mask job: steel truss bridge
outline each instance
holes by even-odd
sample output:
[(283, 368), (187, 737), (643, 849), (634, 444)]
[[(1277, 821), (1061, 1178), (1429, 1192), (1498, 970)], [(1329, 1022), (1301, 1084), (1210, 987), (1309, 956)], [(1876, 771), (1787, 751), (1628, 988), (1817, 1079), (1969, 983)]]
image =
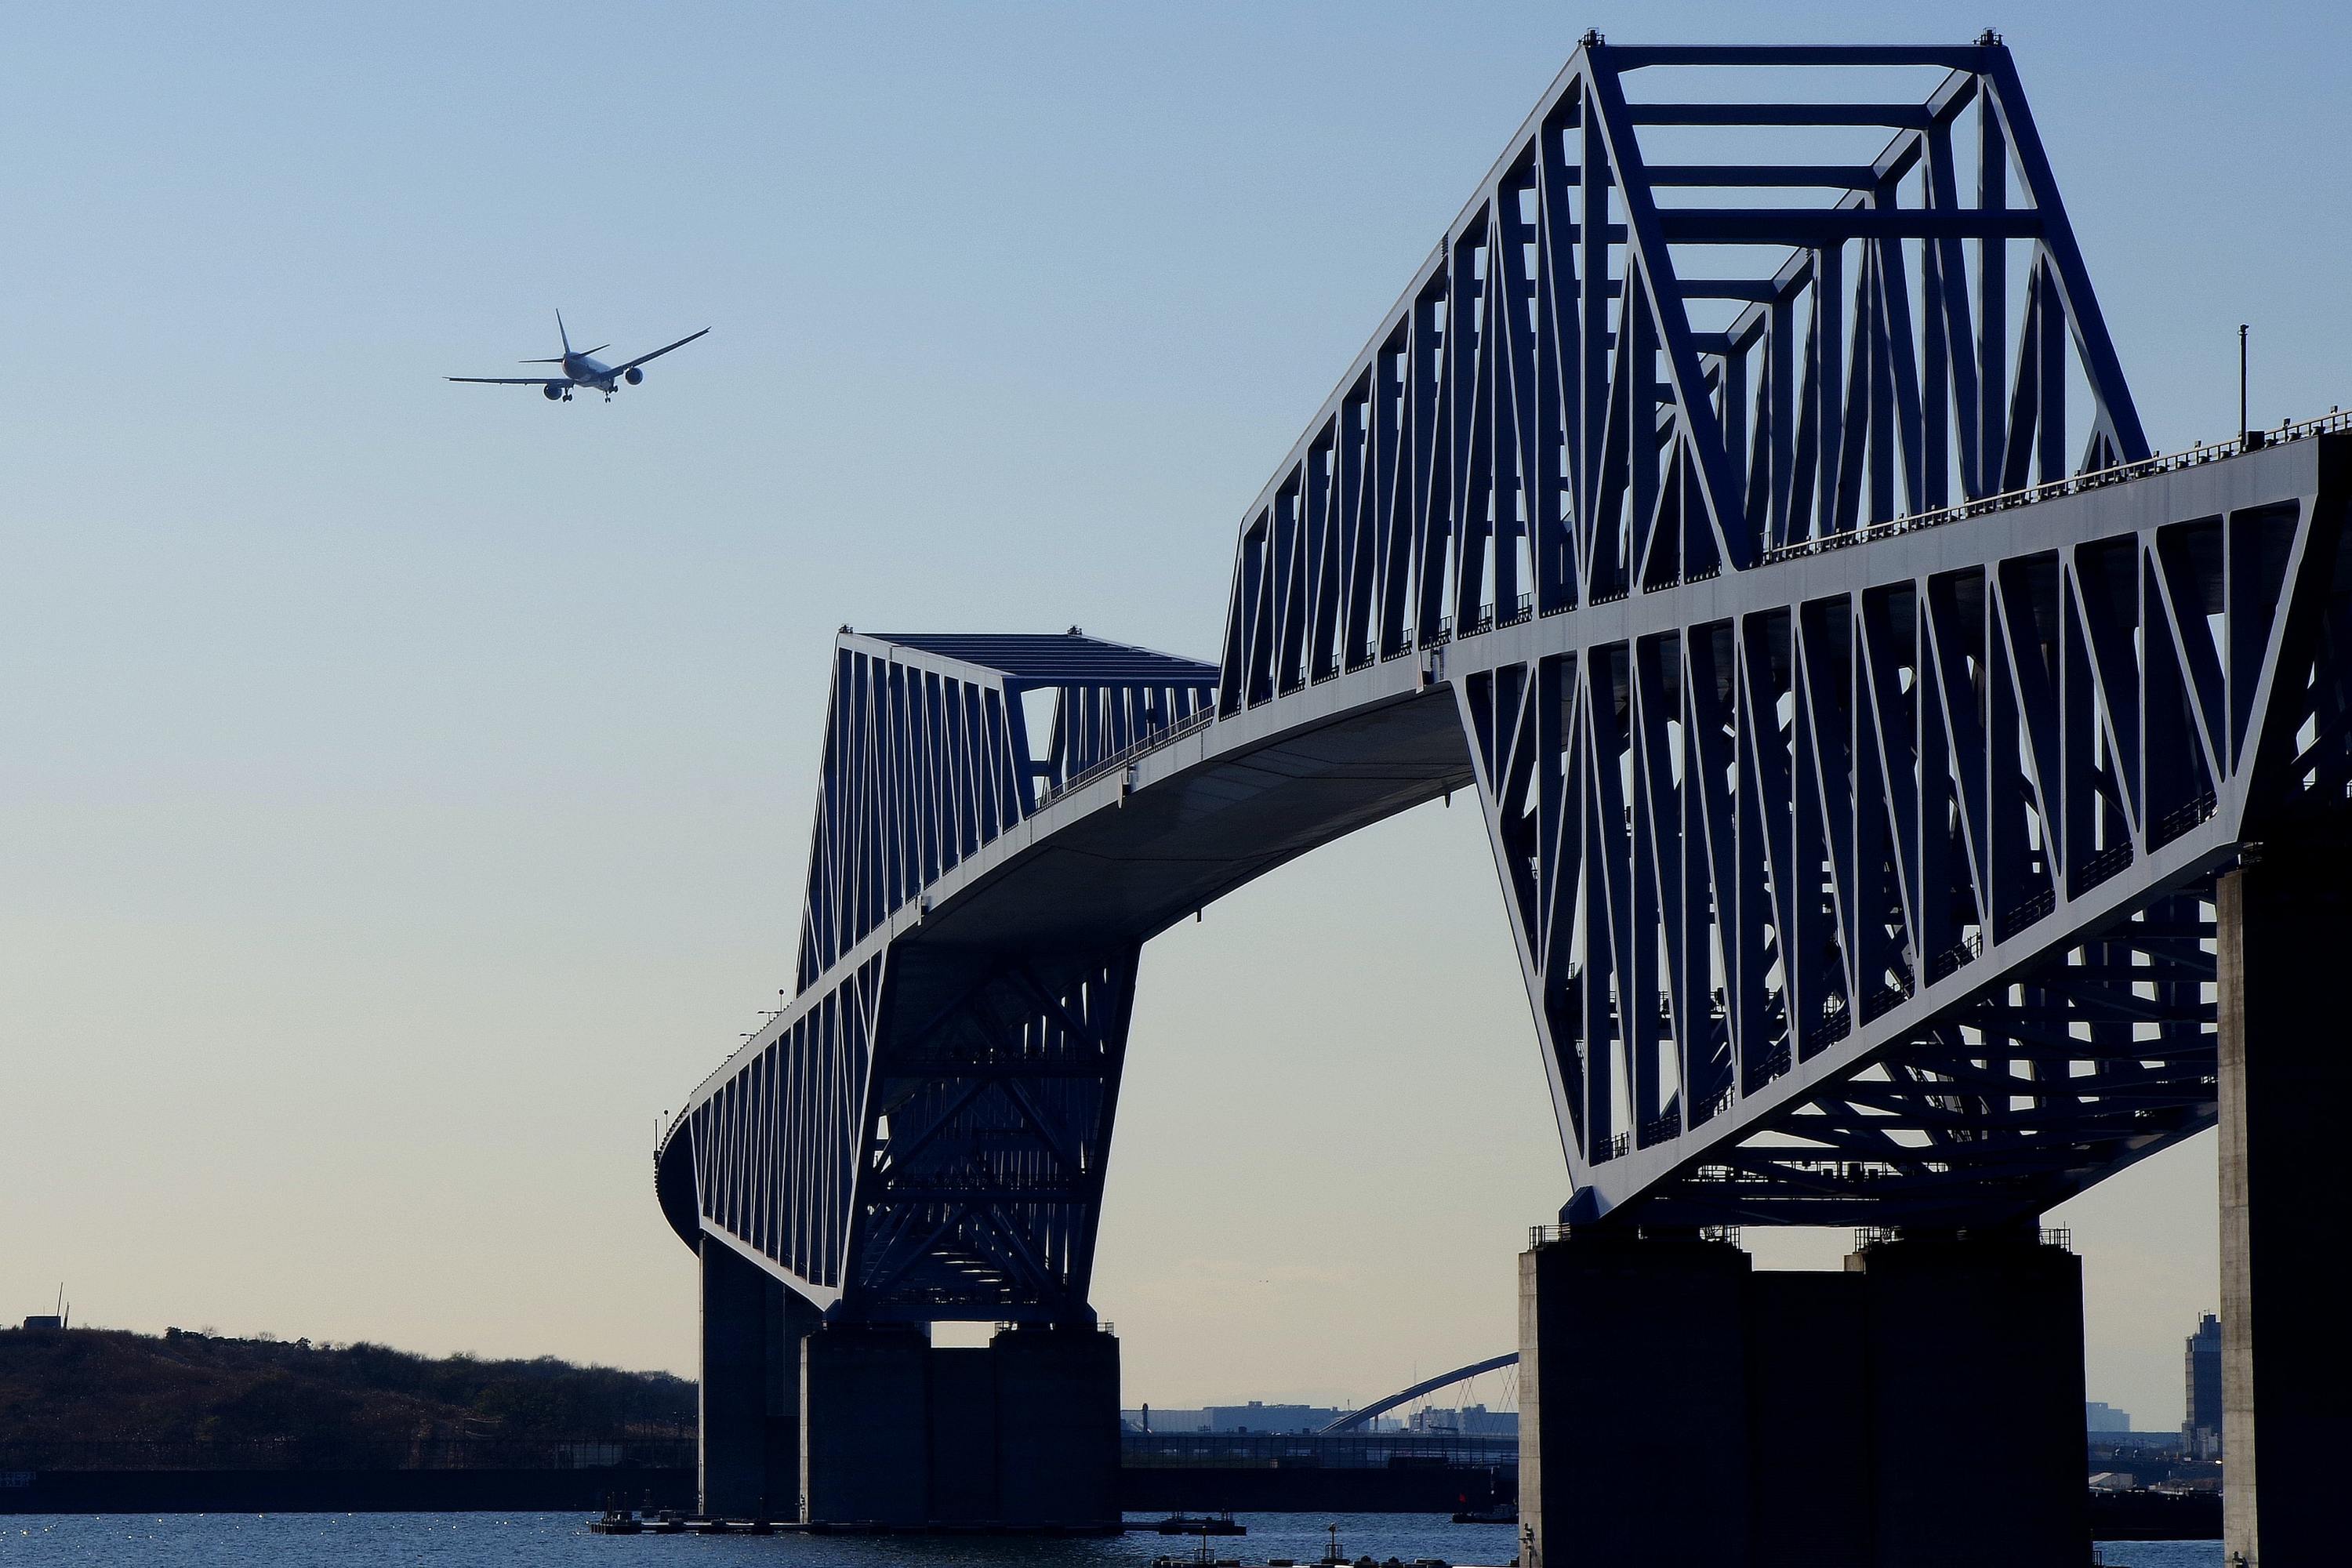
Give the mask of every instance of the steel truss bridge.
[(2215, 876), (2252, 843), (2339, 834), (2352, 776), (2352, 588), (2341, 567), (2349, 436), (2324, 425), (2164, 458), (2149, 448), (2010, 54), (2002, 47), (1641, 48), (1587, 42), (1544, 96), (1244, 517), (1217, 665), (1069, 636), (842, 636), (837, 645), (793, 999), (700, 1085), (657, 1152), (659, 1200), (682, 1239), (719, 1238), (840, 1320), (1083, 1320), (1141, 942), (1224, 893), (1337, 837), (1457, 789), (1482, 801), (1581, 1224), (1984, 1226), (2028, 1217), (2216, 1120)]

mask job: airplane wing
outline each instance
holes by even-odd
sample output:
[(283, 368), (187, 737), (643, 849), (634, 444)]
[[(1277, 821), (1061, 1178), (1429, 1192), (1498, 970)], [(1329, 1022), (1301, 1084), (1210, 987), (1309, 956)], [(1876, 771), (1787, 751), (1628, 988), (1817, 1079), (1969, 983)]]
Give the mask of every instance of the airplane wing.
[(563, 383), (567, 378), (558, 375), (514, 378), (468, 377), (451, 376), (444, 379), (454, 382), (490, 384), (505, 384), (542, 386), (553, 382)]
[(621, 364), (612, 367), (614, 374), (625, 373), (694, 341), (708, 333), (711, 329), (706, 328), (681, 340)]

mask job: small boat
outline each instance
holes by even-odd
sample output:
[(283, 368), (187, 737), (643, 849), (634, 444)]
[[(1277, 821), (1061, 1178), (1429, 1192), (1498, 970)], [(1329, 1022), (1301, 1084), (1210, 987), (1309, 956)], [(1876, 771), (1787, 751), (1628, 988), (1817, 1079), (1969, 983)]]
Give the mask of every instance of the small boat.
[(1515, 1502), (1494, 1504), (1486, 1507), (1459, 1510), (1453, 1514), (1452, 1521), (1455, 1523), (1517, 1523), (1518, 1510)]

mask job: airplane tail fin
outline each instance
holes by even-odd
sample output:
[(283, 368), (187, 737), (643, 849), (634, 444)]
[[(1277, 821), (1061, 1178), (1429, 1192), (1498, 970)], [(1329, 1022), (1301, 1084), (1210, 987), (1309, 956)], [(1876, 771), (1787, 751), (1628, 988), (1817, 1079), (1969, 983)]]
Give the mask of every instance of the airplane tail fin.
[[(560, 309), (555, 312), (559, 326), (559, 333), (566, 358), (570, 355), (571, 352)], [(560, 361), (546, 363), (562, 363)]]

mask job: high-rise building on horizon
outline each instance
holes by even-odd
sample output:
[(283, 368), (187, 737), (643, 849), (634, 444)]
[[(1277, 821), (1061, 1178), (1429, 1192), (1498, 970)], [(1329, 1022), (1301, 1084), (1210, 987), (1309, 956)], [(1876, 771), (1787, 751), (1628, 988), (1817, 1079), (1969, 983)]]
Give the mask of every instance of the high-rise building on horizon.
[(2208, 1459), (2222, 1458), (2222, 1394), (2221, 1327), (2217, 1314), (2202, 1314), (2197, 1331), (2187, 1339), (2185, 1352), (2185, 1394), (2182, 1436), (2185, 1455), (2190, 1458)]

